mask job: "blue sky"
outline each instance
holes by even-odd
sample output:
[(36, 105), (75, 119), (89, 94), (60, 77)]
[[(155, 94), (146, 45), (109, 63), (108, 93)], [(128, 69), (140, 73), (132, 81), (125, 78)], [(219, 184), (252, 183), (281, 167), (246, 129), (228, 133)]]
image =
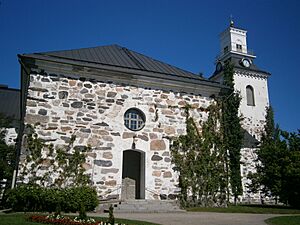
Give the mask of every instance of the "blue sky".
[(282, 128), (289, 131), (295, 131), (300, 128), (299, 120), (300, 110), (299, 98), (300, 80), (300, 12), (300, 1), (252, 0), (225, 1), (155, 0), (104, 1), (78, 0), (0, 0), (0, 83), (16, 88), (20, 88), (20, 67), (17, 60), (17, 54), (81, 48), (113, 44), (118, 44), (141, 53), (195, 73), (201, 72), (208, 78), (214, 71), (214, 61), (220, 50), (218, 35), (228, 26), (230, 15), (233, 15), (236, 26), (248, 29), (248, 48), (253, 50), (257, 56), (256, 63), (260, 68), (273, 74), (269, 80), (269, 92), (271, 103), (275, 111), (275, 118)]

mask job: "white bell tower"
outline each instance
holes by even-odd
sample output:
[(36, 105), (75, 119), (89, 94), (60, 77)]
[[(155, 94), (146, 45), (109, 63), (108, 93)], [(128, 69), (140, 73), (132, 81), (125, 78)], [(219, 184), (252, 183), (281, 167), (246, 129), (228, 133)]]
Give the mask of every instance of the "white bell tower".
[(268, 89), (267, 80), (270, 74), (260, 69), (255, 65), (254, 61), (256, 57), (247, 47), (247, 30), (235, 27), (233, 22), (231, 19), (230, 25), (225, 31), (220, 34), (220, 42), (221, 50), (216, 62), (216, 69), (213, 76), (209, 79), (223, 83), (223, 66), (226, 61), (230, 61), (234, 67), (234, 89), (239, 92), (242, 98), (240, 108), (240, 114), (244, 117), (243, 126), (253, 137), (260, 139), (260, 135), (264, 124), (266, 108), (269, 104)]
[(225, 31), (220, 34), (220, 38), (221, 50), (224, 56), (231, 52), (239, 53), (243, 55), (248, 55), (252, 58), (255, 58), (255, 56), (248, 54), (247, 45), (246, 34), (247, 36), (247, 31), (243, 29), (237, 28), (234, 27), (233, 21), (231, 21), (229, 26)]
[(229, 27), (225, 31), (220, 34), (220, 42), (221, 50), (216, 62), (216, 70), (210, 79), (222, 83), (223, 81), (223, 68), (226, 61), (230, 61), (234, 68), (234, 87), (235, 91), (239, 92), (242, 98), (240, 105), (239, 113), (243, 117), (242, 126), (245, 131), (244, 140), (244, 145), (241, 154), (242, 158), (241, 171), (243, 188), (244, 192), (241, 201), (252, 202), (256, 202), (255, 198), (259, 199), (259, 197), (252, 195), (250, 196), (246, 188), (249, 181), (247, 178), (248, 173), (255, 170), (255, 149), (263, 131), (265, 122), (266, 108), (269, 104), (268, 87), (267, 80), (270, 75), (271, 74), (260, 69), (255, 65), (254, 61), (256, 57), (253, 52), (248, 49), (247, 42), (247, 30), (235, 27), (232, 20)]

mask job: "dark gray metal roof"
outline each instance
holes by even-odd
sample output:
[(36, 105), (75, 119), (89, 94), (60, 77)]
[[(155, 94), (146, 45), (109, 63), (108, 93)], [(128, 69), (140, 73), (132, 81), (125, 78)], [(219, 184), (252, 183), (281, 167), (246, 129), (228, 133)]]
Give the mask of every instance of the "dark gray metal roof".
[(233, 64), (235, 68), (237, 68), (245, 70), (253, 71), (267, 74), (269, 75), (269, 73), (260, 69), (255, 63), (251, 63), (249, 68), (246, 68), (241, 65), (241, 63), (240, 63), (242, 58), (245, 58), (243, 57), (233, 57), (235, 56), (231, 57), (231, 61)]
[[(245, 68), (245, 67), (241, 65), (241, 59), (246, 58), (246, 57), (238, 55), (231, 54), (233, 55), (229, 58), (231, 63), (233, 64), (234, 68), (239, 69), (261, 73), (262, 73), (268, 76), (271, 75), (270, 73), (260, 69), (255, 63), (251, 63), (250, 67), (249, 68)], [(214, 77), (220, 73), (222, 72), (222, 70), (220, 71), (215, 70), (215, 71), (211, 77), (209, 79), (213, 78)]]
[(47, 52), (39, 53), (34, 53), (36, 54), (64, 59), (68, 59), (80, 61), (120, 67), (152, 72), (159, 73), (174, 75), (189, 78), (204, 80), (204, 79), (197, 75), (192, 73), (168, 64), (154, 59), (121, 46), (117, 45), (110, 45), (106, 46), (102, 46), (90, 48), (85, 48), (72, 50), (56, 51)]
[(0, 113), (8, 117), (12, 117), (13, 119), (18, 120), (20, 119), (20, 91), (21, 90), (8, 88), (4, 86), (0, 86)]

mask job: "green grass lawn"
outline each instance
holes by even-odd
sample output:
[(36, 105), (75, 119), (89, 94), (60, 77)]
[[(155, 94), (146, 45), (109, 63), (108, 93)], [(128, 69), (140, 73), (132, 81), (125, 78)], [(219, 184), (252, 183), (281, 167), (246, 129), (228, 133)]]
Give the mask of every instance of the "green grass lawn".
[(265, 221), (267, 224), (274, 225), (299, 225), (300, 223), (300, 216), (279, 216), (281, 217), (276, 217), (268, 219)]
[[(25, 220), (26, 215), (19, 213), (16, 213), (12, 214), (0, 214), (0, 225), (45, 225), (41, 223), (30, 222)], [(116, 218), (115, 221), (117, 223), (124, 223), (132, 225), (160, 225), (158, 224), (142, 221), (130, 220), (124, 219), (120, 219)], [(94, 219), (99, 220), (106, 221), (107, 219), (108, 218), (103, 218), (97, 217)]]
[(37, 225), (37, 223), (26, 221), (25, 218), (24, 214), (1, 214), (0, 217), (0, 225)]
[(298, 209), (293, 209), (288, 207), (282, 206), (261, 205), (239, 205), (237, 206), (230, 206), (227, 208), (209, 208), (204, 207), (188, 208), (187, 211), (196, 212), (211, 212), (230, 213), (244, 213), (265, 214), (300, 214), (300, 210)]

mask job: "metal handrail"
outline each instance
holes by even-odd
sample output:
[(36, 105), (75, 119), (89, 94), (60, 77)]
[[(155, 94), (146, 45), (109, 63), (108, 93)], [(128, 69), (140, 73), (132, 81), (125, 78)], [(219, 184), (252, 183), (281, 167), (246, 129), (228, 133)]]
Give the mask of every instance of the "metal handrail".
[[(147, 191), (153, 194), (157, 194), (161, 199), (160, 195), (161, 197), (161, 193), (157, 192), (157, 191), (147, 188), (145, 188), (145, 191)], [(169, 199), (167, 194), (166, 196), (166, 200), (168, 200)]]
[(109, 193), (111, 193), (120, 189), (121, 189), (122, 185), (121, 184), (117, 185), (116, 186), (118, 187), (114, 189), (109, 191)]
[[(115, 186), (117, 186), (115, 189), (108, 191), (108, 195), (109, 194), (113, 193), (117, 191), (116, 195), (117, 193), (119, 195), (118, 200), (122, 199), (121, 198), (121, 193), (118, 191), (121, 189), (122, 185), (120, 184)], [(102, 199), (99, 201), (104, 201), (111, 200), (109, 199), (105, 198), (107, 199)]]

